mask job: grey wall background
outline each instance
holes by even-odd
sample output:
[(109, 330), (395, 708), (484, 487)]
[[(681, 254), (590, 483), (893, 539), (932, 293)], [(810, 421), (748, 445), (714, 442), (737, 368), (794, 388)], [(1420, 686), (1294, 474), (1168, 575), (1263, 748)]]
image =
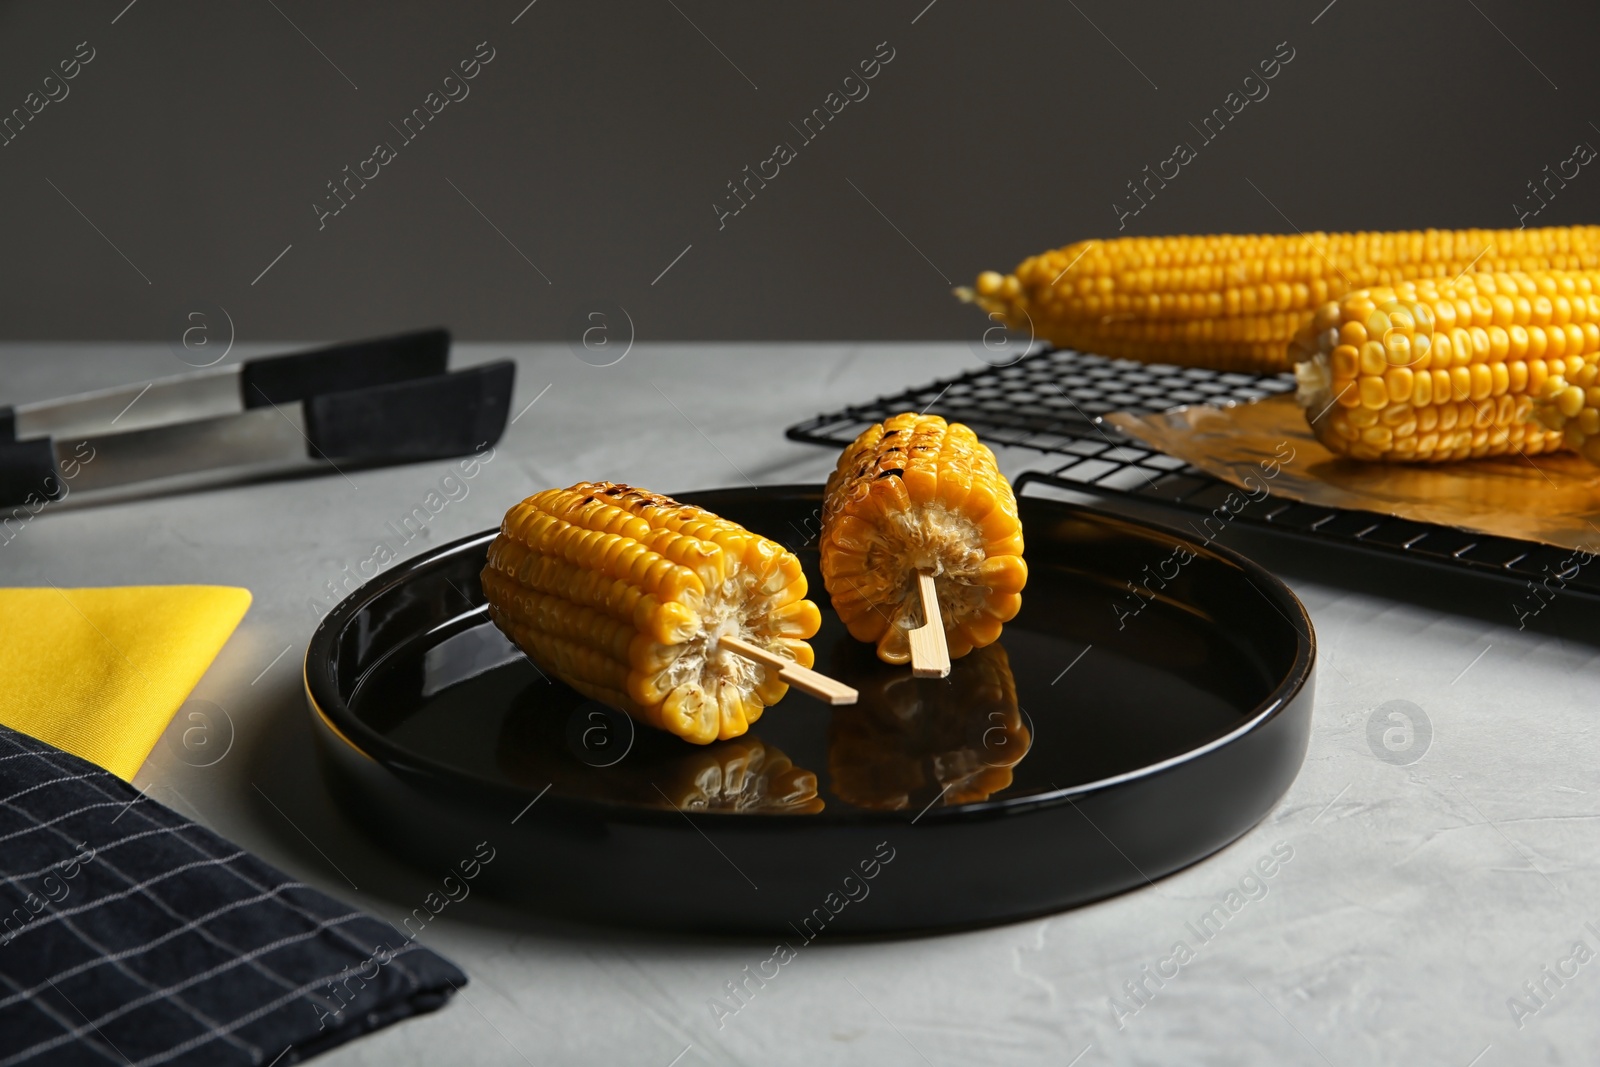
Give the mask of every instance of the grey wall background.
[[(1126, 233), (1517, 225), (1516, 202), (1581, 140), (1600, 147), (1596, 6), (1498, 0), (986, 3), (958, 0), (785, 4), (724, 0), (584, 0), (331, 4), (294, 0), (101, 0), (0, 5), (0, 114), (19, 106), (85, 40), (96, 58), (0, 152), (0, 337), (152, 340), (176, 336), (185, 310), (205, 300), (227, 309), (240, 340), (346, 338), (436, 323), (476, 339), (560, 339), (597, 300), (627, 307), (641, 339), (962, 338), (980, 333), (982, 317), (952, 301), (949, 285), (1071, 239), (1113, 235), (1124, 184), (1189, 140), (1200, 153), (1127, 227)], [(391, 129), (483, 41), (494, 60), (408, 145)], [(895, 57), (811, 144), (792, 128), (885, 40)], [(1207, 146), (1191, 130), (1284, 41), (1295, 59)], [(312, 204), (381, 140), (398, 145), (397, 158), (320, 231)], [(720, 231), (713, 202), (784, 140), (798, 156)], [(1600, 166), (1587, 166), (1532, 223), (1600, 219)]]

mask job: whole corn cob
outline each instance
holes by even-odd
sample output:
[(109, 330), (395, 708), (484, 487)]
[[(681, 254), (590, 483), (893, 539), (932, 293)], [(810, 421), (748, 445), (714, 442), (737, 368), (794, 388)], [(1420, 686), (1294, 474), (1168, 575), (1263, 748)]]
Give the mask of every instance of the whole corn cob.
[(908, 631), (923, 624), (917, 572), (932, 573), (951, 659), (992, 643), (1019, 610), (1027, 574), (1020, 521), (1011, 487), (999, 471), (994, 455), (967, 426), (934, 416), (905, 413), (868, 428), (843, 452), (826, 488), (820, 547), (822, 577), (835, 609), (855, 639), (875, 644), (880, 660), (902, 665), (911, 659)]
[(719, 639), (735, 636), (808, 668), (814, 659), (807, 641), (820, 627), (820, 611), (806, 596), (807, 584), (798, 559), (782, 546), (708, 512), (641, 489), (605, 481), (540, 492), (509, 509), (481, 576), (491, 618), (534, 662), (584, 694), (625, 711), (638, 720), (699, 744), (742, 735), (788, 688), (775, 672), (718, 647)]
[(1319, 440), (1333, 452), (1361, 459), (1436, 462), (1516, 453), (1535, 454), (1565, 447), (1561, 433), (1529, 418), (1536, 398), (1544, 396), (1550, 380), (1576, 378), (1600, 356), (1600, 271), (1469, 274), (1455, 280), (1426, 280), (1357, 291), (1319, 307), (1292, 347), (1300, 401)]
[(1351, 290), (1433, 278), (1453, 278), (1463, 272), (1600, 269), (1600, 226), (1578, 226), (1519, 230), (1439, 230), (1288, 235), (1224, 235), (1121, 238), (1083, 241), (1026, 259), (1010, 276), (988, 271), (978, 277), (975, 289), (957, 291), (1013, 328), (1061, 346), (1114, 357), (1262, 373), (1287, 370), (1286, 349), (1310, 310)]
[(829, 730), (828, 760), (833, 793), (852, 805), (875, 810), (903, 810), (928, 803), (924, 796), (938, 792), (944, 805), (979, 802), (1012, 784), (1014, 766), (1027, 754), (1032, 737), (1020, 713), (1014, 678), (1003, 646), (993, 645), (975, 651), (953, 670), (947, 682), (920, 681), (899, 673), (882, 676), (876, 685), (863, 687), (858, 707), (834, 711)]

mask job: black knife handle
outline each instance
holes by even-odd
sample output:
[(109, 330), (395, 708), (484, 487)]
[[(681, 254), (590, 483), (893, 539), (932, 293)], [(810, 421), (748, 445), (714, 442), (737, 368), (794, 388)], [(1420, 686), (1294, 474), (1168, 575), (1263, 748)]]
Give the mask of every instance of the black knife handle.
[(351, 391), (310, 396), (303, 401), (310, 457), (334, 461), (401, 462), (461, 456), (498, 441), (505, 427), (514, 387), (514, 363), (499, 361), (428, 378), (402, 381)]
[(11, 518), (24, 519), (44, 503), (64, 496), (64, 485), (56, 470), (53, 442), (47, 438), (22, 441), (0, 439), (0, 508), (20, 510), (23, 515), (14, 515), (9, 511), (0, 511), (0, 543), (8, 541), (10, 528), (4, 524)]
[(240, 368), (241, 401), (246, 409), (292, 403), (317, 394), (342, 392), (445, 374), (452, 337), (446, 329), (431, 329), (382, 338), (330, 346), (306, 352), (246, 361)]

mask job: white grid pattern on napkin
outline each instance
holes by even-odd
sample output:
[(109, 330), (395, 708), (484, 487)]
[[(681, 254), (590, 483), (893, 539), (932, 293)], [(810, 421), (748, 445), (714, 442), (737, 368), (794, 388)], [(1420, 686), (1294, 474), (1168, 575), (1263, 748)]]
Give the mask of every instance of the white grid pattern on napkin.
[[(2, 727), (0, 741), (17, 751), (0, 756), (0, 763), (32, 757), (42, 780), (30, 781), (32, 770), (6, 769), (28, 784), (0, 799), (0, 869), (10, 856), (54, 854), (48, 845), (21, 854), (18, 840), (42, 833), (70, 857), (83, 842), (94, 850), (71, 881), (67, 899), (82, 892), (90, 898), (61, 908), (49, 903), (0, 942), (0, 1034), (6, 1033), (6, 1013), (28, 1013), (34, 1027), (43, 1018), (58, 1032), (19, 1048), (0, 1041), (0, 1067), (50, 1063), (74, 1048), (113, 1063), (155, 1067), (206, 1047), (207, 1062), (265, 1064), (285, 1051), (281, 1046), (265, 1049), (237, 1034), (240, 1029), (298, 1000), (308, 1005), (307, 1019), (349, 1007), (315, 993), (370, 967), (374, 950), (348, 928), (367, 923), (368, 932), (393, 929), (355, 909), (323, 915), (308, 904), (338, 905), (318, 891), (272, 871), (273, 879), (260, 878), (266, 866), (181, 816), (145, 798), (107, 772), (76, 773), (56, 761), (73, 758)], [(279, 991), (219, 1019), (201, 1009), (183, 994), (244, 967)], [(129, 1059), (104, 1030), (122, 1019), (124, 1027), (136, 1026), (143, 1012), (157, 1012), (167, 1031), (187, 1031), (167, 1046)], [(113, 906), (137, 908), (144, 927), (158, 920), (166, 926), (137, 944), (115, 945), (89, 932), (84, 921)], [(19, 984), (7, 963), (50, 927), (53, 939), (70, 937), (77, 947), (51, 952), (63, 964), (41, 979)], [(169, 850), (180, 848), (195, 857), (142, 878), (125, 871), (109, 854), (138, 841), (153, 839)], [(269, 957), (301, 948), (318, 941), (331, 945), (345, 965), (307, 980), (282, 974)], [(99, 998), (93, 1019), (77, 1010), (72, 984), (108, 980), (111, 972), (131, 991), (112, 1008)], [(206, 896), (225, 883), (239, 893), (202, 913), (187, 915), (173, 903), (196, 874), (208, 878)], [(265, 944), (242, 947), (208, 927), (224, 917), (235, 926), (258, 910), (262, 928), (285, 933)], [(26, 872), (0, 871), (0, 886), (9, 886), (0, 913), (9, 913), (18, 897), (34, 891), (35, 880), (59, 868), (59, 860)], [(158, 950), (190, 934), (205, 943), (208, 966), (179, 970)], [(385, 964), (411, 992), (422, 987), (419, 977), (396, 958), (421, 947), (409, 940), (386, 957)], [(85, 804), (77, 794), (71, 811), (49, 811), (53, 792), (74, 783), (105, 799)], [(115, 831), (109, 809), (136, 816)]]

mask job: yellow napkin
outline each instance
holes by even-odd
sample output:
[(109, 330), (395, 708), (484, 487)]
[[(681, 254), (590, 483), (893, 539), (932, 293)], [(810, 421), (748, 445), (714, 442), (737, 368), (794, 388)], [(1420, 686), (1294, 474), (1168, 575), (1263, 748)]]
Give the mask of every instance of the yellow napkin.
[(242, 588), (215, 586), (148, 586), (62, 589), (56, 587), (0, 589), (0, 722), (97, 764), (125, 779), (131, 779), (251, 604), (251, 592)]

